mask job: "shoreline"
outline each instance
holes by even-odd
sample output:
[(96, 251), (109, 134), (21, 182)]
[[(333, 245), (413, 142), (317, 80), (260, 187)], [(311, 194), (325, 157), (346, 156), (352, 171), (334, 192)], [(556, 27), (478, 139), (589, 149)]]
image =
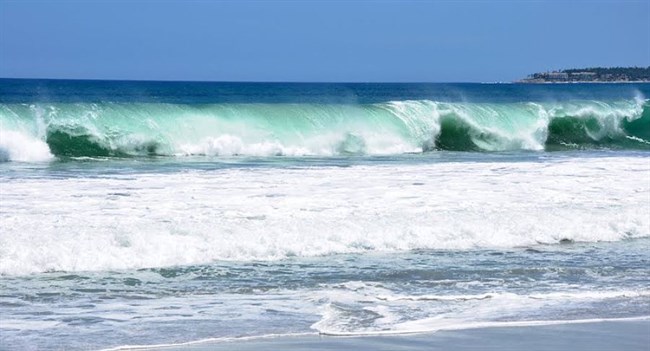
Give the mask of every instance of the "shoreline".
[(270, 350), (306, 351), (311, 350), (340, 350), (347, 349), (375, 351), (390, 350), (490, 350), (499, 351), (503, 350), (552, 351), (565, 349), (580, 350), (643, 350), (650, 349), (650, 316), (615, 319), (566, 321), (506, 323), (499, 325), (471, 326), (467, 328), (432, 331), (416, 331), (409, 333), (387, 333), (336, 335), (328, 335), (316, 332), (289, 334), (277, 334), (245, 337), (235, 337), (207, 339), (174, 344), (144, 345), (128, 345), (104, 349), (100, 351), (150, 350), (205, 351), (211, 350), (220, 351), (239, 350), (243, 351)]

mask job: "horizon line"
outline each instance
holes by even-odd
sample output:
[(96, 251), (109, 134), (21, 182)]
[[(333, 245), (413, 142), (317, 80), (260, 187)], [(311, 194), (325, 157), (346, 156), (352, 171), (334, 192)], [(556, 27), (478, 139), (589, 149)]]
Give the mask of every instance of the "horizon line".
[(0, 77), (0, 80), (41, 80), (64, 81), (97, 81), (120, 82), (160, 82), (183, 83), (252, 83), (275, 84), (501, 84), (520, 83), (517, 81), (308, 81), (288, 80), (284, 81), (276, 80), (212, 80), (158, 79), (144, 79), (94, 78), (58, 78), (10, 77)]

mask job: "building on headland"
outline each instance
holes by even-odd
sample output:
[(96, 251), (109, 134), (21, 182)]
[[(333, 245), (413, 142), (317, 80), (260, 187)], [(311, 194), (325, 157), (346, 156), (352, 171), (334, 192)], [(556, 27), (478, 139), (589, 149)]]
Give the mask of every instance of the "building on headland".
[(550, 81), (565, 81), (567, 80), (569, 76), (567, 73), (563, 72), (548, 72), (544, 74), (545, 78)]
[(524, 83), (557, 83), (580, 82), (650, 82), (650, 67), (620, 67), (608, 68), (594, 67), (596, 68), (578, 69), (568, 69), (556, 71), (549, 71), (541, 73), (535, 73), (520, 81)]
[(573, 72), (569, 75), (570, 81), (592, 81), (596, 80), (597, 77), (598, 79), (598, 75), (594, 72), (582, 71), (584, 72)]
[(522, 81), (526, 82), (566, 82), (569, 78), (569, 74), (565, 72), (557, 71), (551, 71), (547, 72), (530, 74), (527, 78)]

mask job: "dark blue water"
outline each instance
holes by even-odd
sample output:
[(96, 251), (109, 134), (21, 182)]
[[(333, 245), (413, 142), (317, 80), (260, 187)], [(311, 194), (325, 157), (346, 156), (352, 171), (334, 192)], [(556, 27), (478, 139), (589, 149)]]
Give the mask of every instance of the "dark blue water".
[(620, 84), (500, 84), (456, 83), (266, 83), (121, 81), (63, 80), (0, 79), (0, 103), (69, 102), (152, 102), (188, 104), (251, 103), (314, 103), (369, 104), (400, 100), (427, 100), (447, 102), (543, 102), (574, 99), (581, 100), (606, 100), (631, 99), (639, 95), (650, 96), (650, 83)]

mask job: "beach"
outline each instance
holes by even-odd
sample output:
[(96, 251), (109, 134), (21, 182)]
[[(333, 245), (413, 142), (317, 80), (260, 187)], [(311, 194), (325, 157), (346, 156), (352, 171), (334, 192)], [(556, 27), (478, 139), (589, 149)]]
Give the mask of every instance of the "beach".
[(226, 350), (251, 351), (256, 350), (290, 350), (295, 351), (318, 350), (340, 350), (344, 349), (385, 351), (392, 350), (492, 350), (496, 351), (507, 350), (528, 350), (532, 351), (563, 350), (591, 350), (598, 351), (618, 350), (625, 351), (650, 349), (650, 322), (646, 319), (635, 321), (606, 321), (538, 326), (504, 327), (481, 328), (451, 331), (441, 331), (430, 334), (387, 336), (331, 337), (314, 335), (308, 336), (277, 336), (248, 340), (206, 341), (183, 345), (171, 345), (154, 348), (130, 348), (136, 350), (177, 350), (181, 351)]

